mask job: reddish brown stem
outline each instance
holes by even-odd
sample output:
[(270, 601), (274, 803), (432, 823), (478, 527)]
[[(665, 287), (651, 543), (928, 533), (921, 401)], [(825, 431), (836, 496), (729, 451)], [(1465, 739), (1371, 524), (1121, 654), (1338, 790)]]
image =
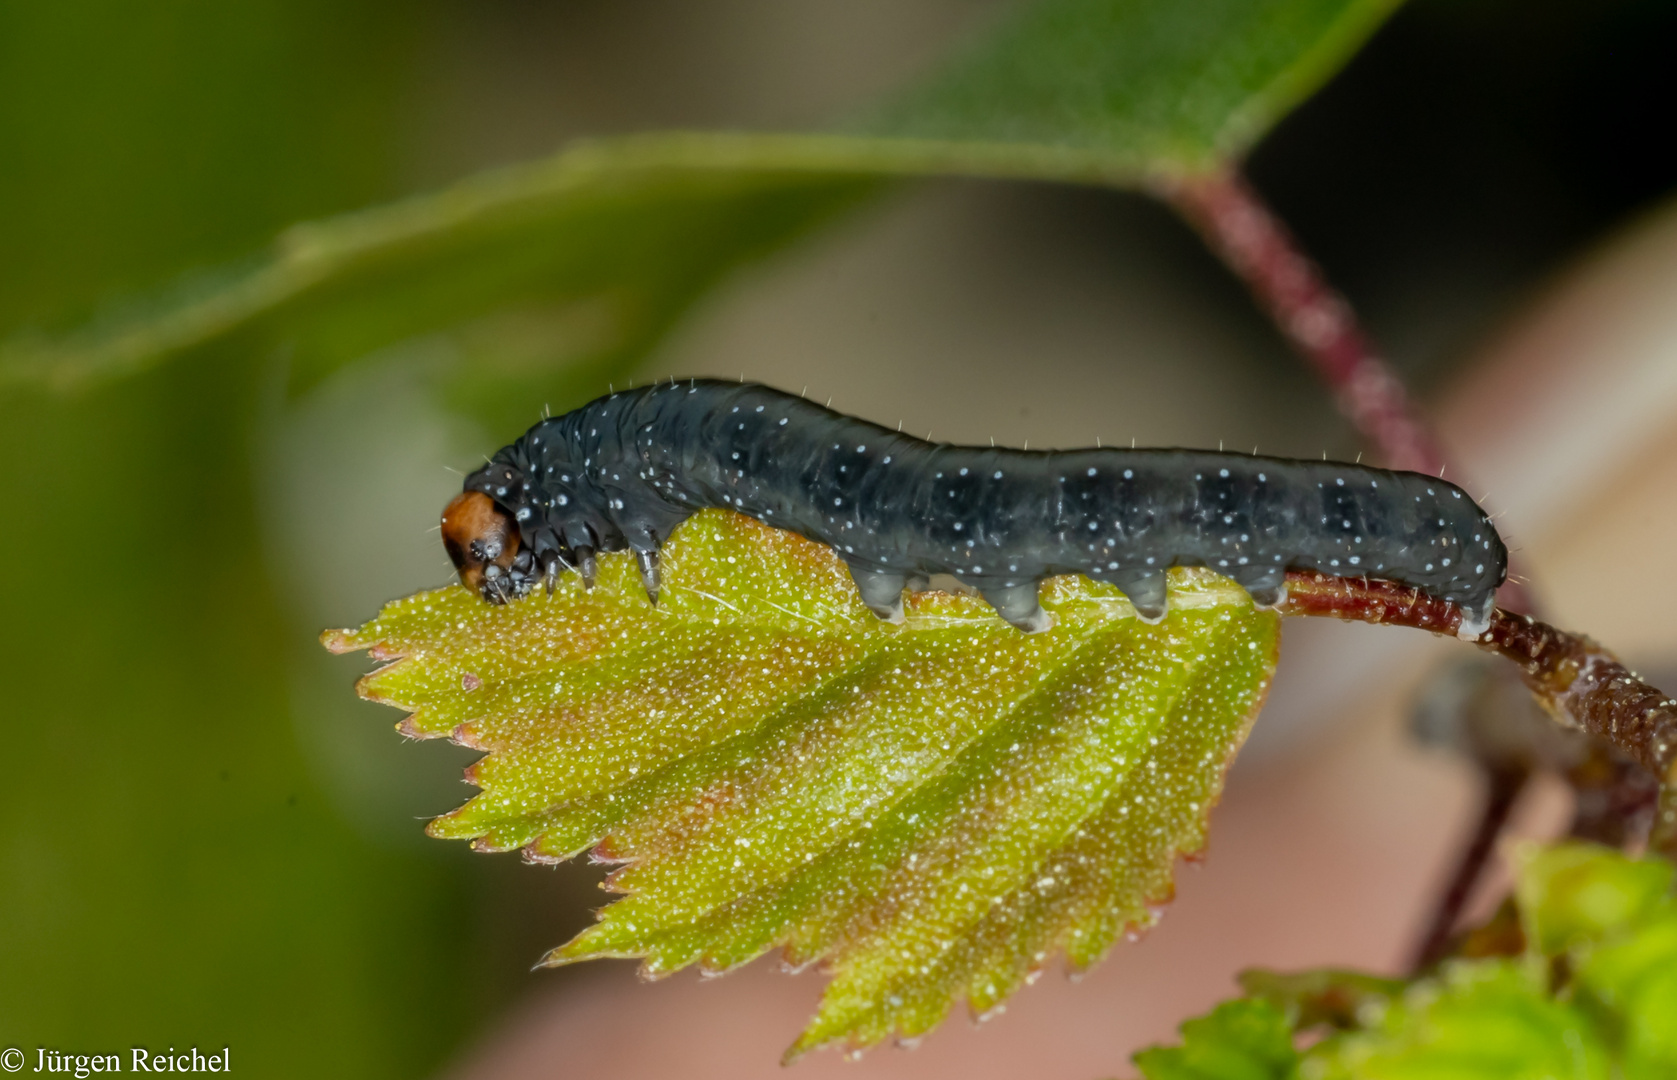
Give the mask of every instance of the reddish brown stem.
[(1304, 254), (1285, 226), (1238, 171), (1226, 171), (1174, 182), (1164, 187), (1165, 196), (1201, 234), (1223, 261), (1246, 282), (1260, 305), (1334, 393), (1340, 408), (1390, 467), (1439, 475), (1445, 464), (1443, 452), (1431, 430), (1412, 405), (1400, 377), (1375, 354), (1347, 301), (1327, 283), (1317, 266)]
[[(1496, 610), (1489, 629), (1475, 643), (1516, 663), (1541, 704), (1560, 722), (1598, 736), (1619, 747), (1668, 787), (1677, 781), (1677, 702), (1637, 677), (1606, 650), (1584, 636), (1567, 633), (1534, 618)], [(1381, 580), (1338, 578), (1306, 571), (1288, 573), (1288, 596), (1282, 609), (1285, 614), (1331, 616), (1349, 620), (1410, 626), (1455, 635), (1461, 623), (1462, 609), (1406, 586)]]
[(1568, 836), (1620, 848), (1626, 847), (1638, 836), (1647, 834), (1656, 812), (1660, 788), (1652, 775), (1613, 747), (1598, 740), (1589, 740), (1586, 753), (1560, 770), (1573, 790), (1576, 805)]

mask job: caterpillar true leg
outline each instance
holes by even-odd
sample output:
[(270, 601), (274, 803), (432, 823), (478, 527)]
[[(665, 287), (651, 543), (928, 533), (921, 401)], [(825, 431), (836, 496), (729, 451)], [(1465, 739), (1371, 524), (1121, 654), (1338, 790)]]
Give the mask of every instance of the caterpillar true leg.
[(576, 559), (576, 564), (585, 587), (590, 590), (594, 587), (597, 579), (597, 564), (593, 549), (588, 547), (578, 547), (573, 549)]
[(657, 606), (661, 585), (661, 574), (659, 552), (655, 549), (635, 550), (640, 577), (651, 605)]

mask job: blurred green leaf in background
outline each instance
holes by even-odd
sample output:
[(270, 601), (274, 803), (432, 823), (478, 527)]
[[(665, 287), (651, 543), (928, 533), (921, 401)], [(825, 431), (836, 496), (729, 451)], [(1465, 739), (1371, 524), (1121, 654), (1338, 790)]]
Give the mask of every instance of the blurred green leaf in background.
[[(468, 943), (432, 928), (462, 917), (471, 901), (465, 868), (440, 852), (382, 849), (355, 832), (329, 807), (293, 733), (285, 659), (293, 626), (278, 605), (259, 533), (252, 464), (254, 431), (272, 359), (231, 342), (71, 398), (13, 385), (0, 398), (0, 504), (8, 508), (0, 596), (7, 783), (0, 797), (0, 1044), (114, 1050), (149, 1045), (236, 1047), (242, 1073), (280, 1078), (306, 1075), (411, 1076), (426, 1070), (463, 1033), (426, 1023), (415, 1001), (463, 987)], [(424, 3), (155, 0), (148, 3), (0, 4), (0, 323), (10, 333), (76, 319), (105, 301), (243, 254), (286, 223), (393, 195), (400, 105), (432, 13)]]
[[(785, 243), (891, 177), (957, 175), (1071, 181), (1135, 187), (1224, 167), (1337, 70), (1395, 7), (1395, 0), (1202, 0), (1186, 5), (1159, 0), (1044, 0), (1025, 5), (936, 76), (847, 135), (667, 134), (578, 144), (548, 160), (479, 175), (429, 196), (288, 230), (266, 257), (137, 310), (115, 313), (65, 337), (18, 337), (0, 345), (0, 385), (11, 380), (72, 386), (147, 367), (167, 357), (227, 339), (248, 350), (284, 341), (296, 388), (384, 346), (502, 311), (521, 312), (572, 343), (538, 355), (544, 378), (532, 379), (528, 362), (510, 383), (574, 405), (606, 376), (641, 356), (701, 292), (738, 263)], [(473, 378), (459, 390), (494, 425), (507, 425), (506, 380), (493, 363), (473, 365)]]

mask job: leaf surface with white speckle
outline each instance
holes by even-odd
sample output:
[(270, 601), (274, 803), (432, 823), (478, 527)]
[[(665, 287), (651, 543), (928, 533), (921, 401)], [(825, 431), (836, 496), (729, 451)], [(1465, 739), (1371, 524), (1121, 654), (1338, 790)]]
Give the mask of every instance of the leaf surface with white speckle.
[(863, 608), (841, 562), (825, 547), (728, 512), (707, 511), (682, 526), (665, 546), (665, 598), (650, 606), (627, 554), (604, 557), (592, 592), (569, 574), (556, 591), (497, 608), (456, 586), (396, 601), (362, 629), (327, 634), (327, 645), (395, 661), (362, 681), (363, 695), (411, 711), (401, 728), (416, 737), (447, 736), (489, 752), (471, 771), (480, 794), (431, 825), (432, 834), (557, 860), (588, 850), (622, 864), (608, 886), (624, 894), (587, 930), (549, 955), (554, 964), (601, 956), (640, 956), (648, 973), (734, 967), (778, 946), (794, 964), (821, 960), (833, 976), (819, 1013), (792, 1053), (837, 1040), (855, 1047), (930, 1030), (962, 998), (979, 1014), (992, 1009), (1057, 952), (1077, 966), (1096, 961), (1122, 932), (1146, 927), (1170, 895), (1174, 859), (1199, 851), (1224, 772), (1259, 707), (1275, 662), (1278, 616), (1257, 610), (1239, 587), (1207, 571), (1173, 570), (1170, 615), (1160, 626), (1143, 623), (1118, 591), (1076, 576), (1050, 579), (1042, 596), (1057, 625), (1045, 634), (1022, 635), (973, 596), (917, 593), (901, 627), (883, 623)]

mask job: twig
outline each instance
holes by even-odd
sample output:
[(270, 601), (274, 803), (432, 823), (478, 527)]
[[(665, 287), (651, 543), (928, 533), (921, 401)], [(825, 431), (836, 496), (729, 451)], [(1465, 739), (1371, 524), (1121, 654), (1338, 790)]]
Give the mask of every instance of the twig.
[(1230, 170), (1167, 183), (1161, 193), (1201, 234), (1211, 248), (1248, 285), (1260, 305), (1336, 396), (1339, 408), (1371, 444), (1388, 467), (1438, 475), (1446, 463), (1433, 432), (1413, 406), (1400, 378), (1373, 350), (1347, 301), (1326, 282), (1316, 265), (1305, 255), (1284, 225), (1239, 172)]
[(1462, 850), (1448, 884), (1438, 901), (1418, 945), (1410, 967), (1412, 974), (1425, 971), (1449, 954), (1454, 938), (1454, 931), (1513, 808), (1530, 778), (1530, 771), (1521, 768), (1485, 769), (1487, 783), (1478, 823), (1469, 842)]
[(1559, 770), (1573, 790), (1576, 802), (1568, 836), (1623, 849), (1639, 836), (1647, 835), (1655, 814), (1660, 788), (1652, 775), (1616, 748), (1599, 740), (1588, 739), (1582, 755)]
[[(1540, 703), (1557, 721), (1609, 741), (1648, 771), (1662, 784), (1662, 815), (1656, 820), (1651, 845), (1668, 854), (1677, 854), (1677, 755), (1677, 701), (1641, 680), (1606, 650), (1584, 636), (1567, 633), (1530, 616), (1514, 615), (1499, 609), (1493, 613), (1489, 630), (1476, 640), (1479, 647), (1515, 662)], [(1349, 620), (1410, 626), (1444, 634), (1456, 634), (1463, 616), (1460, 607), (1399, 584), (1378, 580), (1338, 578), (1307, 571), (1289, 572), (1284, 614), (1330, 616)]]

